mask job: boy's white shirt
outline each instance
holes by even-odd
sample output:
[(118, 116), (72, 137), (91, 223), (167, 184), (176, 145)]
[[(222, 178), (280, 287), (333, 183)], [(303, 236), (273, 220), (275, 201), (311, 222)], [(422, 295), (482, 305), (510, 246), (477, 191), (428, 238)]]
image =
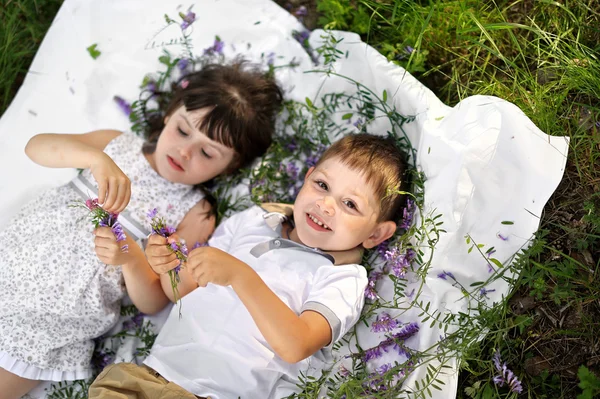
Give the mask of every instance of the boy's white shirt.
[[(296, 391), (300, 374), (319, 376), (321, 371), (331, 359), (330, 346), (296, 364), (286, 363), (275, 354), (258, 329), (254, 321), (232, 288), (210, 284), (205, 288), (198, 288), (182, 299), (182, 318), (174, 306), (145, 363), (166, 378), (196, 395), (220, 399), (282, 398)], [(274, 293), (298, 315), (305, 310), (317, 311), (327, 319), (332, 329), (332, 343), (338, 340), (358, 321), (364, 302), (364, 291), (368, 282), (365, 268), (356, 264), (334, 266), (329, 257), (312, 249), (281, 238), (281, 217), (255, 206), (237, 214), (219, 225), (208, 245), (225, 251), (246, 263), (255, 270)], [(273, 225), (273, 219), (280, 221)]]

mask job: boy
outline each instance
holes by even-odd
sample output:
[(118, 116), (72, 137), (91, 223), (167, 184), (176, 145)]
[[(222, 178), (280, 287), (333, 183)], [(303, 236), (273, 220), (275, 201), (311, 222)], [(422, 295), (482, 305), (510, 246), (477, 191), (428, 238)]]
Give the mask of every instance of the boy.
[[(283, 398), (297, 391), (300, 373), (315, 375), (325, 367), (331, 346), (349, 330), (360, 316), (367, 279), (365, 268), (356, 264), (335, 265), (335, 255), (357, 248), (372, 248), (392, 236), (396, 229), (396, 219), (403, 205), (403, 198), (398, 192), (403, 182), (405, 170), (404, 156), (391, 140), (366, 134), (348, 136), (333, 144), (307, 173), (304, 184), (294, 203), (293, 221), (278, 213), (268, 213), (257, 206), (236, 214), (219, 226), (207, 246), (191, 251), (182, 279), (182, 319), (175, 308), (171, 313), (144, 365), (118, 364), (105, 369), (90, 388), (90, 398), (134, 398), (139, 392), (149, 396), (224, 399)], [(168, 240), (153, 235), (146, 250), (149, 263), (157, 273), (163, 274), (177, 265), (166, 246)]]

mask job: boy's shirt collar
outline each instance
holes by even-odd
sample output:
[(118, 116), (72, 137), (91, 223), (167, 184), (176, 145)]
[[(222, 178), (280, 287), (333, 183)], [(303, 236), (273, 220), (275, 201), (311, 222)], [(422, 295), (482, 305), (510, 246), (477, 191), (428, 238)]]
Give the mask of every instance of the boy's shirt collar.
[(334, 256), (317, 248), (313, 248), (282, 237), (282, 226), (284, 222), (288, 221), (293, 224), (293, 220), (283, 213), (277, 212), (268, 212), (263, 208), (266, 213), (262, 215), (266, 224), (279, 235), (279, 237), (256, 245), (250, 252), (254, 256), (257, 258), (272, 250), (279, 249), (292, 249), (317, 254), (324, 257), (333, 264), (336, 264)]

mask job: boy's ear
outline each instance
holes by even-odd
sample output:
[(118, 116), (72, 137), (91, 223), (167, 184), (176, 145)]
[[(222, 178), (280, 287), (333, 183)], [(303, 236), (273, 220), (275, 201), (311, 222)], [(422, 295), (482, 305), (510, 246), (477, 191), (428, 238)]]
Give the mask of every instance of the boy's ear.
[(372, 248), (378, 245), (389, 238), (395, 233), (397, 226), (395, 222), (391, 221), (386, 221), (378, 224), (375, 228), (370, 236), (362, 244), (364, 248)]
[(305, 178), (305, 182), (306, 180), (306, 179), (311, 175), (315, 168), (314, 166), (312, 167), (310, 167), (306, 173)]

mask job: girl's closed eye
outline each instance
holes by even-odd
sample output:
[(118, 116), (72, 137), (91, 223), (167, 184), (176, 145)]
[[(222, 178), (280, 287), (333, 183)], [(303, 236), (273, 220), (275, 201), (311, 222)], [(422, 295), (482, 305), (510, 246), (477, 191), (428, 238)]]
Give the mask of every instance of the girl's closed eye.
[(178, 126), (178, 130), (180, 134), (181, 135), (185, 137), (189, 136), (188, 135), (187, 133), (180, 128)]
[(202, 155), (206, 157), (207, 159), (211, 159), (212, 157), (212, 155), (208, 154), (203, 148), (201, 151)]

